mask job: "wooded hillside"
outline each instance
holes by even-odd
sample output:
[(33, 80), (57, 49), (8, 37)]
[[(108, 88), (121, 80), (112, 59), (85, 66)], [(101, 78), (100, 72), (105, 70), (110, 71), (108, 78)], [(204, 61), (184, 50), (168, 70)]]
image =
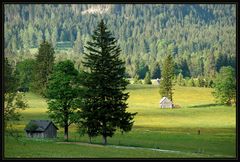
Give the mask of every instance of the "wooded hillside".
[(173, 55), (176, 63), (175, 70), (176, 75), (182, 73), (184, 77), (196, 77), (200, 75), (211, 77), (223, 66), (230, 65), (235, 67), (236, 53), (236, 5), (232, 4), (109, 4), (105, 5), (93, 4), (6, 4), (4, 7), (5, 18), (4, 29), (4, 39), (5, 55), (10, 56), (15, 53), (26, 54), (28, 49), (38, 48), (40, 43), (43, 39), (51, 41), (55, 48), (62, 46), (60, 42), (65, 42), (69, 48), (74, 48), (69, 53), (73, 53), (72, 58), (80, 69), (81, 63), (77, 61), (76, 57), (81, 59), (84, 48), (92, 33), (91, 33), (102, 17), (106, 22), (116, 38), (122, 50), (122, 57), (126, 60), (127, 76), (132, 77), (137, 75), (142, 79), (148, 70), (153, 78), (158, 78), (157, 74), (161, 71), (162, 58), (169, 53)]

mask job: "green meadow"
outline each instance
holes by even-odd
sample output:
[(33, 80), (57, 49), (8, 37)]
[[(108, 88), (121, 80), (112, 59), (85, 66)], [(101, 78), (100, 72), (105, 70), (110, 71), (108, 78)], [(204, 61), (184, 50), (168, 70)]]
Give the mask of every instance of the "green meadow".
[[(159, 88), (155, 85), (130, 85), (126, 88), (130, 95), (128, 102), (129, 107), (128, 111), (137, 113), (134, 119), (134, 125), (131, 132), (121, 134), (118, 130), (112, 138), (108, 138), (108, 146), (101, 146), (101, 138), (100, 136), (93, 139), (93, 145), (88, 144), (88, 136), (80, 136), (76, 129), (75, 125), (71, 125), (69, 130), (70, 144), (63, 143), (63, 129), (58, 130), (58, 136), (55, 140), (43, 139), (30, 139), (25, 137), (24, 126), (32, 119), (49, 119), (47, 113), (47, 104), (45, 100), (36, 94), (30, 93), (25, 93), (30, 107), (22, 112), (23, 119), (13, 126), (17, 129), (21, 136), (19, 140), (5, 136), (5, 145), (4, 154), (6, 158), (28, 158), (26, 157), (39, 158), (43, 157), (48, 158), (60, 157), (58, 158), (226, 158), (236, 158), (236, 106), (227, 106), (215, 104), (214, 98), (211, 94), (212, 88), (184, 87), (174, 86), (173, 102), (179, 108), (169, 109), (163, 109), (159, 108), (159, 102), (161, 98), (159, 94)], [(127, 147), (116, 147), (118, 146), (129, 146)], [(197, 133), (200, 129), (200, 134)]]

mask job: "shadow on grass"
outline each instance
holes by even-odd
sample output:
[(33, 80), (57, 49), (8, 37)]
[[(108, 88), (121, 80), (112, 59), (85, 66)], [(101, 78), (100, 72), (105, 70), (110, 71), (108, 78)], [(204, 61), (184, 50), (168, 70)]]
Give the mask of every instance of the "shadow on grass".
[(202, 108), (209, 107), (218, 106), (222, 106), (225, 104), (204, 104), (200, 105), (190, 106), (187, 108)]

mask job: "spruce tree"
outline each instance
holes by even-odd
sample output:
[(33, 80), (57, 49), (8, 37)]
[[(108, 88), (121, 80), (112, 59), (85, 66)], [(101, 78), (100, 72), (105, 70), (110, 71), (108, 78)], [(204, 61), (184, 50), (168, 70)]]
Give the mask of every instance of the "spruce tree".
[(127, 105), (126, 101), (130, 95), (124, 91), (128, 83), (128, 82), (124, 77), (125, 71), (124, 62), (119, 58), (120, 52), (120, 47), (116, 45), (117, 41), (107, 29), (102, 19), (97, 28), (92, 36), (92, 40), (87, 42), (87, 46), (84, 46), (89, 53), (84, 53), (85, 57), (83, 63), (86, 68), (88, 68), (88, 72), (86, 72), (86, 80), (84, 84), (88, 89), (85, 98), (85, 104), (80, 112), (80, 116), (83, 120), (81, 122), (82, 127), (86, 128), (89, 137), (97, 136), (98, 135), (102, 135), (103, 139), (103, 144), (107, 144), (107, 137), (112, 137), (117, 128), (125, 132), (131, 130), (133, 123), (133, 118), (136, 113), (132, 113), (126, 112)]
[(173, 89), (173, 85), (174, 69), (174, 64), (173, 59), (171, 55), (167, 55), (167, 56), (164, 61), (162, 69), (162, 77), (160, 83), (160, 91), (159, 91), (162, 97), (166, 97), (170, 99), (172, 102)]
[(46, 85), (47, 85), (49, 75), (52, 73), (54, 61), (54, 49), (51, 44), (46, 41), (43, 41), (40, 45), (39, 50), (38, 48), (38, 53), (36, 57), (36, 64), (34, 68), (34, 75), (32, 85), (31, 87), (33, 91), (42, 95), (45, 96)]
[(158, 62), (155, 62), (153, 65), (152, 69), (151, 70), (151, 78), (156, 79), (161, 77), (161, 71), (160, 66)]

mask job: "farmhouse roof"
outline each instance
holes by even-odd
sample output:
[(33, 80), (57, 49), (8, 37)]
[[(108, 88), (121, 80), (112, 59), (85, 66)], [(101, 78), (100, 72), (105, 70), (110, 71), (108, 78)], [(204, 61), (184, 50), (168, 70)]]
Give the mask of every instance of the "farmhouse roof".
[(160, 104), (161, 103), (165, 100), (171, 101), (166, 97), (164, 97), (160, 100)]
[[(28, 123), (30, 124), (34, 124), (38, 126), (35, 130), (35, 131), (39, 132), (43, 132), (44, 131), (48, 128), (51, 123), (52, 123), (54, 127), (58, 130), (58, 129), (54, 124), (52, 121), (48, 120), (32, 120)], [(25, 128), (26, 131), (30, 131), (29, 128)]]

